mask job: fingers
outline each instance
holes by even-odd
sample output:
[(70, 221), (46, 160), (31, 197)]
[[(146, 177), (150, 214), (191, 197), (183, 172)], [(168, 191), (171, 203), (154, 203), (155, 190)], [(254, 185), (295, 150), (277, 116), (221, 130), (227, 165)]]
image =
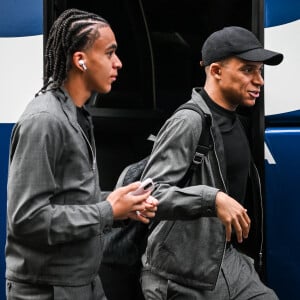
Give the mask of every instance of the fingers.
[(240, 243), (246, 238), (248, 237), (250, 228), (250, 219), (248, 215), (247, 214), (245, 208), (240, 211), (234, 214), (233, 212), (230, 218), (229, 217), (226, 223), (224, 223), (226, 228), (226, 241), (230, 241), (231, 236), (232, 232), (232, 228), (233, 226), (238, 242)]
[(147, 201), (147, 199), (144, 204), (145, 204), (145, 211), (155, 212), (157, 211), (157, 207), (158, 201), (157, 203), (149, 204)]
[(142, 211), (137, 211), (137, 213), (147, 218), (151, 218), (155, 217), (155, 213), (154, 211), (144, 210)]
[(249, 233), (250, 229), (250, 226), (251, 222), (246, 210), (244, 210), (242, 216), (240, 218), (239, 223), (241, 227), (242, 235), (243, 238), (248, 238)]
[(132, 212), (128, 214), (128, 217), (134, 220), (139, 221), (143, 223), (147, 224), (151, 221), (150, 220), (138, 211), (136, 212)]
[(146, 224), (147, 224), (151, 221), (149, 219), (142, 214), (138, 215), (137, 214), (138, 221), (142, 222)]
[(129, 192), (136, 190), (140, 183), (136, 182), (127, 186), (119, 188), (114, 191), (108, 195), (107, 200), (111, 204), (113, 212), (114, 219), (123, 219), (128, 217), (128, 213), (139, 210), (144, 210), (146, 207), (146, 199), (150, 196), (150, 192), (147, 192), (141, 195), (133, 195)]
[(145, 193), (140, 195), (133, 195), (129, 193), (125, 195), (125, 196), (128, 201), (132, 201), (133, 205), (132, 208), (132, 210), (141, 210), (145, 209), (147, 203), (146, 202), (150, 195), (151, 191), (149, 191)]
[(139, 211), (144, 211), (146, 209), (146, 205), (145, 202), (141, 202), (143, 203), (139, 203), (132, 206), (130, 212)]
[(236, 219), (234, 219), (232, 223), (233, 227), (234, 227), (237, 239), (240, 244), (243, 240), (243, 234), (242, 229), (238, 220)]
[[(141, 222), (147, 223), (148, 221), (146, 219), (155, 217), (155, 211), (156, 213), (158, 201), (154, 197), (150, 196), (151, 191), (149, 191), (139, 195), (133, 195), (132, 191), (134, 191), (140, 186), (140, 182), (136, 182), (117, 189), (108, 195), (107, 199), (110, 203), (112, 207), (114, 219), (124, 219), (128, 217), (130, 213), (134, 212), (135, 213), (130, 215)], [(141, 211), (146, 212), (141, 216), (136, 217), (136, 211)]]
[(145, 208), (142, 210), (137, 210), (136, 213), (138, 215), (142, 215), (142, 216), (147, 218), (151, 218), (155, 217), (155, 213), (157, 210), (158, 200), (151, 196), (149, 196), (143, 204), (145, 205)]
[(226, 222), (224, 222), (226, 234), (226, 241), (230, 241), (231, 240), (232, 232), (232, 228), (233, 226), (238, 242), (242, 244), (243, 239), (248, 238), (249, 233), (250, 229), (250, 219), (247, 214), (242, 214), (244, 215), (238, 215), (235, 217), (231, 219)]
[(232, 232), (232, 228), (231, 223), (229, 223), (225, 225), (226, 236), (226, 240), (228, 243), (231, 239)]
[(123, 194), (127, 194), (133, 191), (134, 191), (140, 186), (141, 182), (139, 181), (135, 182), (134, 182), (125, 186), (118, 188), (118, 190), (122, 191)]
[(229, 196), (222, 192), (218, 192), (216, 199), (216, 204), (217, 214), (219, 218), (225, 226), (226, 236), (226, 240), (229, 241), (231, 240), (232, 231), (234, 228), (238, 242), (241, 243), (244, 239), (248, 237), (250, 229), (250, 225), (251, 221), (247, 213), (247, 210), (242, 206), (235, 200)]
[(152, 204), (153, 206), (157, 206), (158, 204), (158, 200), (152, 196), (150, 195), (146, 200), (146, 201), (148, 204)]

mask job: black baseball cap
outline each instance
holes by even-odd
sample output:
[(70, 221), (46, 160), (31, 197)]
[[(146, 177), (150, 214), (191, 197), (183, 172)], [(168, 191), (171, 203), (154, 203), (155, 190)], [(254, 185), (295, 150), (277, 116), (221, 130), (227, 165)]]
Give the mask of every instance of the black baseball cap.
[(283, 59), (283, 54), (265, 49), (253, 33), (244, 28), (235, 26), (230, 26), (222, 29), (211, 34), (204, 43), (202, 49), (202, 57), (201, 66), (207, 66), (214, 62), (216, 62), (233, 56), (250, 61), (262, 62), (268, 65), (277, 65), (281, 63)]

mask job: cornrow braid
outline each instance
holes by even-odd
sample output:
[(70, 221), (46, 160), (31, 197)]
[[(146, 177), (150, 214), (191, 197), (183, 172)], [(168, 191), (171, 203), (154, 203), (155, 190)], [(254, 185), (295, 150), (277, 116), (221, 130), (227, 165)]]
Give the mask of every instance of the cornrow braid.
[(45, 52), (45, 73), (44, 80), (45, 84), (40, 92), (44, 92), (49, 84), (54, 88), (60, 87), (66, 78), (67, 74), (71, 67), (71, 60), (74, 52), (87, 49), (92, 46), (95, 41), (99, 36), (99, 32), (98, 29), (102, 27), (110, 26), (108, 22), (98, 15), (88, 12), (76, 9), (68, 9), (59, 16), (53, 24), (50, 30)]

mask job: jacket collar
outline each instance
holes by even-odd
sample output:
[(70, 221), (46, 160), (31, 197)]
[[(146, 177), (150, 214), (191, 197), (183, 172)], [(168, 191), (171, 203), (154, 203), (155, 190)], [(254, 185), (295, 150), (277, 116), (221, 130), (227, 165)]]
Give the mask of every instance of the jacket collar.
[(76, 106), (68, 93), (65, 88), (61, 87), (53, 91), (59, 101), (60, 101), (63, 111), (71, 124), (76, 130), (76, 131), (80, 131), (79, 125), (77, 121), (77, 117)]
[(212, 114), (204, 99), (202, 97), (200, 93), (200, 91), (204, 88), (198, 87), (196, 87), (192, 89), (192, 99), (194, 99), (198, 104), (201, 108), (204, 113), (210, 115), (212, 118)]

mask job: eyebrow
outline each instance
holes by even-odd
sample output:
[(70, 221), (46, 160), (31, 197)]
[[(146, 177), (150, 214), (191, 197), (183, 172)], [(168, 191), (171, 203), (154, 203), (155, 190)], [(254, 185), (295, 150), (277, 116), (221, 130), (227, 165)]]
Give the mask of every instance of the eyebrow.
[(114, 43), (112, 44), (109, 46), (108, 46), (106, 50), (116, 50), (117, 48), (117, 44)]
[(243, 63), (242, 67), (250, 67), (258, 69), (264, 68), (263, 67), (264, 64), (263, 63), (260, 65), (259, 66), (254, 63), (248, 62), (244, 64)]

